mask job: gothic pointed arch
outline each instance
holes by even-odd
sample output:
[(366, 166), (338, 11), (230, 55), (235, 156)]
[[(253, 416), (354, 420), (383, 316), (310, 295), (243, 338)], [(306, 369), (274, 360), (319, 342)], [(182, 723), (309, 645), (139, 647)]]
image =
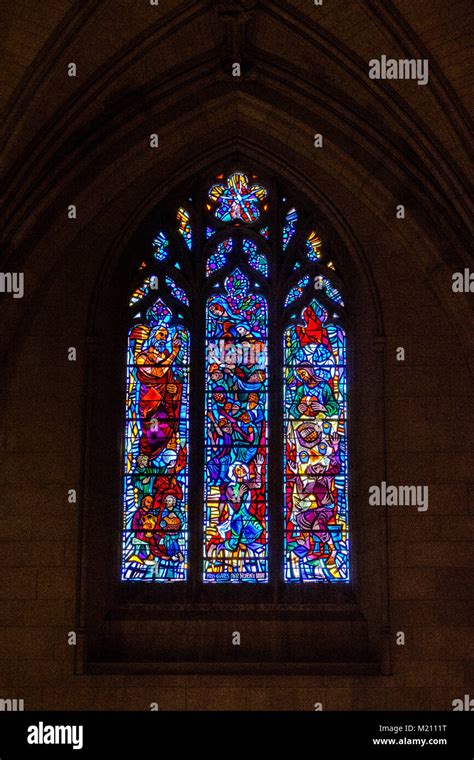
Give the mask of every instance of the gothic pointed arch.
[[(197, 579), (204, 584), (261, 584), (349, 582), (346, 343), (343, 325), (344, 306), (335, 269), (312, 222), (271, 183), (264, 182), (254, 173), (237, 168), (218, 174), (200, 197), (183, 199), (163, 225), (156, 230), (138, 270), (129, 305), (124, 451), (122, 580), (164, 583)], [(202, 533), (202, 554), (190, 553), (189, 514), (191, 510), (195, 534)], [(272, 430), (271, 415), (276, 413), (283, 420), (284, 440)], [(193, 350), (193, 335), (204, 332), (204, 357)], [(194, 416), (194, 440), (190, 442), (189, 419)], [(277, 507), (284, 503), (284, 527)], [(190, 402), (190, 386), (198, 389)]]

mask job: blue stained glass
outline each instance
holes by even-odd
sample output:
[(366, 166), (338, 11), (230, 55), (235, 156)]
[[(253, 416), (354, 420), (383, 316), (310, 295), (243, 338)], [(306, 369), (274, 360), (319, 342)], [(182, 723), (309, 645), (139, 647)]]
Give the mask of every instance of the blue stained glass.
[(169, 252), (168, 250), (169, 242), (166, 236), (163, 232), (159, 232), (153, 242), (153, 252), (154, 256), (157, 260), (161, 261), (165, 260)]
[(175, 298), (183, 303), (189, 307), (189, 300), (184, 290), (177, 285), (171, 277), (166, 276), (165, 280), (172, 293)]
[(262, 236), (267, 239), (269, 238), (269, 228), (267, 225), (266, 227), (262, 227), (259, 231)]
[(287, 247), (296, 230), (296, 224), (298, 217), (297, 210), (293, 208), (286, 214), (285, 222), (283, 228), (283, 249), (284, 251)]
[(187, 505), (188, 501), (189, 395), (189, 333), (160, 298), (147, 310), (146, 321), (132, 325), (129, 333), (127, 370), (124, 481), (122, 580), (163, 583), (186, 581), (188, 566), (188, 526)]
[(322, 253), (321, 248), (321, 240), (313, 230), (309, 236), (306, 242), (306, 250), (307, 256), (310, 261), (314, 262), (321, 258)]
[(253, 240), (247, 238), (243, 240), (242, 246), (244, 252), (248, 257), (249, 263), (251, 267), (266, 277), (268, 276), (268, 265), (266, 257), (260, 250), (257, 245)]
[(315, 277), (314, 285), (316, 290), (323, 290), (329, 298), (339, 305), (344, 306), (343, 300), (339, 292), (335, 286), (325, 277), (321, 275)]
[(206, 229), (206, 238), (208, 239), (211, 237), (215, 234), (215, 230), (211, 227), (207, 226)]
[(188, 211), (182, 207), (180, 207), (177, 212), (178, 230), (183, 237), (188, 248), (191, 250), (192, 246), (192, 234), (190, 220), (190, 216)]
[(309, 306), (303, 310), (300, 324), (292, 325), (286, 330), (284, 339), (285, 375), (284, 388), (285, 472), (285, 582), (328, 582), (349, 582), (348, 505), (346, 346), (345, 332), (339, 323), (328, 323), (328, 312), (314, 299)]
[(223, 222), (229, 222), (239, 220), (245, 223), (257, 222), (261, 214), (260, 207), (267, 194), (267, 190), (261, 185), (257, 184), (249, 185), (248, 177), (240, 172), (236, 172), (228, 177), (226, 185), (219, 183), (214, 184), (209, 191), (209, 197), (215, 204), (215, 217)]
[(207, 277), (222, 268), (227, 262), (228, 258), (233, 248), (233, 238), (227, 238), (226, 240), (222, 241), (218, 244), (213, 252), (209, 255), (206, 268)]
[(285, 301), (285, 307), (289, 306), (292, 302), (296, 300), (302, 296), (310, 281), (309, 274), (300, 279), (295, 286), (291, 288), (289, 292)]
[(267, 529), (267, 442), (268, 438), (267, 335), (267, 304), (263, 295), (252, 292), (248, 279), (237, 268), (208, 300), (206, 323), (207, 366), (206, 377), (206, 391), (204, 555), (204, 582), (209, 583), (261, 583), (268, 581)]

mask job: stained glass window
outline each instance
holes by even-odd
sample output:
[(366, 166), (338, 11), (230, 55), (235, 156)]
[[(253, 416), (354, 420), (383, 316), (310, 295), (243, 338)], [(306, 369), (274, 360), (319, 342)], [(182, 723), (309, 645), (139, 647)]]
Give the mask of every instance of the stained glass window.
[(296, 285), (290, 289), (286, 298), (285, 302), (285, 306), (289, 305), (294, 301), (301, 297), (311, 281), (309, 275), (305, 275), (304, 277), (300, 279)]
[(192, 235), (190, 221), (190, 216), (188, 211), (184, 208), (180, 207), (177, 212), (177, 218), (179, 225), (178, 229), (180, 233), (183, 237), (188, 248), (191, 249), (192, 245)]
[(159, 297), (132, 326), (129, 332), (126, 392), (126, 421), (125, 444), (123, 557), (122, 578), (128, 580), (165, 582), (185, 580), (187, 576), (188, 537), (187, 520), (188, 487), (189, 347), (189, 333)]
[(298, 216), (295, 208), (293, 208), (287, 213), (283, 227), (283, 249), (285, 250), (294, 234), (296, 229), (296, 224)]
[(307, 256), (309, 260), (314, 262), (321, 258), (321, 240), (313, 230), (308, 237), (306, 243), (306, 250)]
[(215, 204), (215, 217), (222, 222), (229, 222), (237, 220), (248, 223), (257, 221), (261, 213), (261, 203), (267, 195), (267, 190), (261, 185), (257, 183), (250, 185), (247, 176), (240, 172), (235, 172), (228, 179), (226, 184), (218, 183), (213, 185), (209, 192), (209, 197)]
[[(315, 227), (302, 224), (310, 215), (250, 171), (235, 170), (218, 176), (204, 190), (205, 203), (201, 209), (191, 198), (203, 198), (203, 190), (181, 200), (169, 220), (162, 220), (137, 264), (137, 279), (128, 296), (130, 315), (127, 352), (124, 444), (122, 581), (186, 584), (192, 577), (205, 594), (216, 584), (268, 584), (282, 580), (292, 589), (296, 584), (349, 582), (349, 532), (346, 351), (344, 283), (336, 253), (329, 258)], [(270, 575), (272, 553), (284, 558), (277, 577)], [(272, 436), (271, 414), (280, 417), (275, 429), (285, 433)], [(283, 348), (283, 366), (277, 364), (277, 345)], [(189, 534), (189, 525), (200, 526), (196, 536)], [(189, 429), (196, 431), (190, 442)]]
[(222, 287), (210, 297), (207, 304), (206, 331), (207, 344), (206, 395), (204, 553), (204, 582), (265, 582), (268, 577), (267, 504), (267, 422), (268, 415), (267, 358), (267, 306), (264, 296), (253, 292), (247, 277), (237, 268), (225, 281)]
[(344, 330), (339, 322), (329, 318), (327, 310), (315, 299), (302, 311), (300, 320), (286, 328), (284, 340), (285, 373), (284, 394), (285, 463), (285, 578), (286, 582), (317, 581), (328, 582), (348, 580), (347, 432), (346, 425), (346, 359)]
[(233, 245), (233, 238), (229, 238), (219, 243), (218, 243), (213, 252), (208, 256), (206, 272), (208, 276), (223, 267), (227, 260), (227, 254), (231, 253)]
[(159, 232), (154, 241), (153, 240), (154, 251), (154, 255), (157, 260), (161, 261), (165, 260), (168, 254), (168, 250), (169, 242), (166, 236), (163, 232)]
[[(344, 306), (343, 300), (337, 288), (325, 277), (321, 275), (315, 277), (314, 283), (315, 289), (325, 292), (326, 296), (338, 304)], [(328, 265), (330, 267), (330, 261)]]
[(250, 239), (246, 238), (242, 242), (243, 251), (247, 255), (250, 266), (257, 271), (258, 271), (266, 277), (268, 276), (268, 265), (266, 257), (260, 250), (256, 242)]
[(189, 300), (184, 290), (178, 286), (174, 280), (170, 276), (166, 276), (165, 281), (173, 295), (176, 299), (189, 306)]
[(133, 293), (130, 300), (130, 306), (138, 303), (147, 296), (152, 288), (157, 288), (158, 282), (156, 277), (150, 276), (145, 279), (141, 286), (136, 289)]

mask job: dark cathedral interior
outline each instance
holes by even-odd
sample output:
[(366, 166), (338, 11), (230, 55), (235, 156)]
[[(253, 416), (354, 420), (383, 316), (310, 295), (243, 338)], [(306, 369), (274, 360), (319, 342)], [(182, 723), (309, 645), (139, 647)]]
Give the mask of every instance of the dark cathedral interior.
[(0, 700), (4, 710), (19, 700), (26, 711), (276, 712), (469, 711), (474, 709), (472, 610), (473, 265), (471, 236), (469, 24), (474, 12), (469, 0), (248, 0), (6, 0), (0, 3), (2, 123), (0, 271), (0, 519), (2, 579), (0, 613)]

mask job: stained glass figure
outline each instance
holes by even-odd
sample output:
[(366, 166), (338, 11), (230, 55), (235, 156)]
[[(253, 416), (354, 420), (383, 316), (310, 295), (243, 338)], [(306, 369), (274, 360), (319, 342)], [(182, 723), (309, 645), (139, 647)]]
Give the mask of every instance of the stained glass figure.
[(192, 234), (190, 220), (190, 214), (185, 208), (181, 207), (177, 210), (178, 230), (183, 237), (187, 246), (191, 251), (192, 245)]
[(287, 328), (284, 339), (285, 378), (284, 383), (285, 475), (285, 507), (284, 511), (285, 543), (284, 573), (286, 582), (345, 582), (349, 581), (348, 542), (346, 348), (345, 335), (340, 323), (328, 321), (328, 313), (316, 299), (303, 310), (301, 322)]
[(208, 299), (206, 329), (207, 351), (206, 384), (204, 539), (204, 583), (262, 583), (268, 580), (267, 517), (267, 441), (268, 397), (267, 374), (267, 305), (263, 294), (252, 292), (249, 281), (237, 268)]
[(260, 217), (261, 213), (260, 209), (261, 203), (267, 195), (267, 190), (262, 186), (258, 184), (249, 185), (248, 177), (240, 172), (234, 172), (227, 180), (227, 185), (219, 183), (213, 185), (209, 192), (209, 197), (215, 204), (215, 216), (222, 222), (229, 222), (240, 220), (245, 223), (256, 222)]
[(296, 224), (298, 217), (297, 210), (293, 208), (287, 213), (283, 227), (283, 250), (286, 250), (287, 247), (296, 230)]
[(122, 580), (166, 583), (186, 580), (188, 565), (188, 524), (187, 513), (188, 493), (189, 345), (189, 333), (159, 297), (148, 310), (144, 321), (134, 324), (129, 332), (126, 392), (126, 408)]

